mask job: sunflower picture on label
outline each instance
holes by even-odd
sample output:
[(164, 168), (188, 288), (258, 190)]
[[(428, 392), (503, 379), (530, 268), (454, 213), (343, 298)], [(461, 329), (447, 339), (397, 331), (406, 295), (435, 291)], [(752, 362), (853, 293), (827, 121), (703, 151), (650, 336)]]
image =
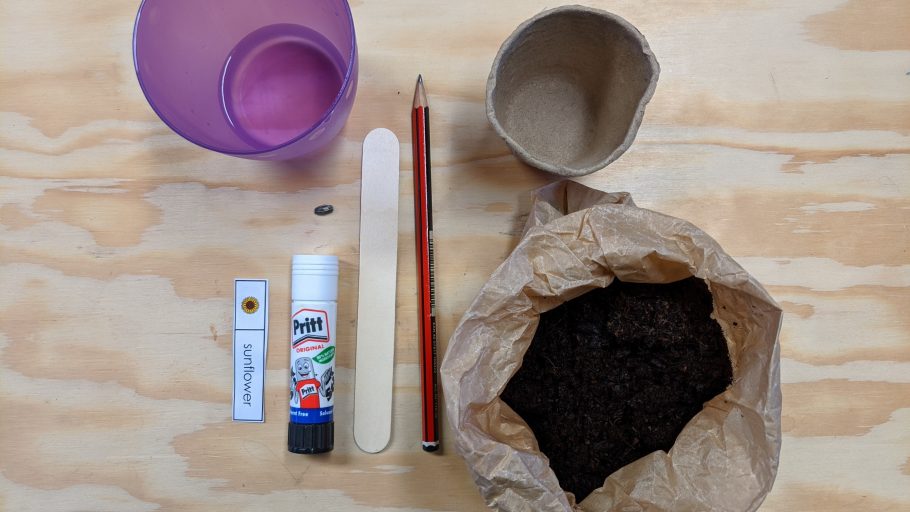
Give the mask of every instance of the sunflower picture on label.
[(248, 296), (243, 299), (241, 303), (241, 307), (243, 312), (247, 314), (253, 314), (257, 312), (259, 308), (259, 300), (252, 296)]

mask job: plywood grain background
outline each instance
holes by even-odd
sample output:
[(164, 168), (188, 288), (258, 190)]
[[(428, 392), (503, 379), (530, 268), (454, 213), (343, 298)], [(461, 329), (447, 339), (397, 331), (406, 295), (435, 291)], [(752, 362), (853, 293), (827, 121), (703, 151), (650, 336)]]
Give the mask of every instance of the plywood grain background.
[[(530, 190), (555, 178), (519, 164), (487, 124), (483, 104), (485, 78), (500, 43), (521, 21), (554, 4), (514, 0), (491, 2), (353, 1), (361, 55), (360, 87), (353, 113), (337, 144), (317, 160), (289, 163), (252, 162), (215, 155), (193, 146), (169, 131), (147, 106), (134, 77), (129, 40), (137, 2), (5, 0), (0, 5), (0, 509), (13, 511), (278, 510), (484, 510), (463, 464), (447, 443), (440, 457), (419, 451), (417, 349), (408, 109), (417, 73), (424, 73), (434, 112), (434, 182), (441, 348), (470, 300), (515, 243), (528, 208)], [(631, 192), (639, 205), (688, 219), (708, 232), (764, 284), (787, 311), (782, 338), (784, 444), (778, 481), (763, 511), (909, 510), (910, 506), (910, 26), (910, 4), (903, 0), (711, 1), (589, 2), (625, 16), (645, 34), (662, 66), (661, 79), (634, 147), (608, 169), (579, 181), (604, 190)], [(380, 125), (392, 129), (402, 141), (395, 415), (392, 445), (379, 456), (360, 454), (350, 438), (358, 249), (360, 144), (367, 131)], [(337, 446), (329, 457), (307, 457), (285, 453), (289, 256), (309, 252), (338, 254), (342, 261), (339, 309)], [(266, 424), (230, 423), (232, 279), (239, 276), (270, 278), (272, 298)], [(335, 214), (316, 218), (311, 209), (322, 202), (335, 204)]]

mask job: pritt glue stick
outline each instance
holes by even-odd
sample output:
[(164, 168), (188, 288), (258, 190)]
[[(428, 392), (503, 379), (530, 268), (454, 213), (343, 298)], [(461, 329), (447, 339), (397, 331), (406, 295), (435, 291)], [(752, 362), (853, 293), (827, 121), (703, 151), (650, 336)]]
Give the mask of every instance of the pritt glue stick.
[(338, 260), (337, 256), (312, 255), (294, 255), (292, 262), (291, 286), (290, 411), (288, 435), (288, 451), (295, 453), (312, 454), (332, 451), (334, 442), (333, 401), (335, 365), (335, 336), (338, 276)]

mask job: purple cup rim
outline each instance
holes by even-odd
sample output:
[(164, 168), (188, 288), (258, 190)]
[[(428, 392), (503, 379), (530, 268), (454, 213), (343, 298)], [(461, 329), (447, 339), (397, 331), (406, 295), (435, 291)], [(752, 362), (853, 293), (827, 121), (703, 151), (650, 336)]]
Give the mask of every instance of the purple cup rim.
[(312, 133), (325, 123), (335, 109), (350, 86), (352, 73), (356, 65), (356, 36), (352, 13), (348, 0), (341, 0), (347, 17), (349, 31), (351, 35), (351, 50), (348, 56), (349, 60), (341, 86), (337, 95), (318, 121), (313, 124), (297, 136), (283, 143), (260, 150), (238, 151), (221, 149), (189, 137), (170, 122), (160, 111), (146, 89), (139, 67), (137, 52), (137, 40), (140, 17), (146, 4), (157, 0), (142, 0), (137, 12), (134, 24), (132, 42), (132, 48), (134, 67), (137, 79), (146, 101), (159, 118), (173, 131), (189, 142), (211, 151), (232, 156), (245, 156), (265, 154), (282, 149), (298, 142)]

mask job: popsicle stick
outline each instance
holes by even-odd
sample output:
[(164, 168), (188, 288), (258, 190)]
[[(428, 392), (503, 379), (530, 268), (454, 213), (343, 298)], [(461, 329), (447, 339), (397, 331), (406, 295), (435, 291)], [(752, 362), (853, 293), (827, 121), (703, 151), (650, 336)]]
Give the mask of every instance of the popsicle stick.
[(390, 441), (392, 416), (397, 257), (399, 178), (399, 141), (389, 129), (379, 128), (368, 133), (363, 145), (360, 239), (359, 299), (358, 304), (354, 407), (354, 439), (360, 450), (375, 454), (384, 449)]

